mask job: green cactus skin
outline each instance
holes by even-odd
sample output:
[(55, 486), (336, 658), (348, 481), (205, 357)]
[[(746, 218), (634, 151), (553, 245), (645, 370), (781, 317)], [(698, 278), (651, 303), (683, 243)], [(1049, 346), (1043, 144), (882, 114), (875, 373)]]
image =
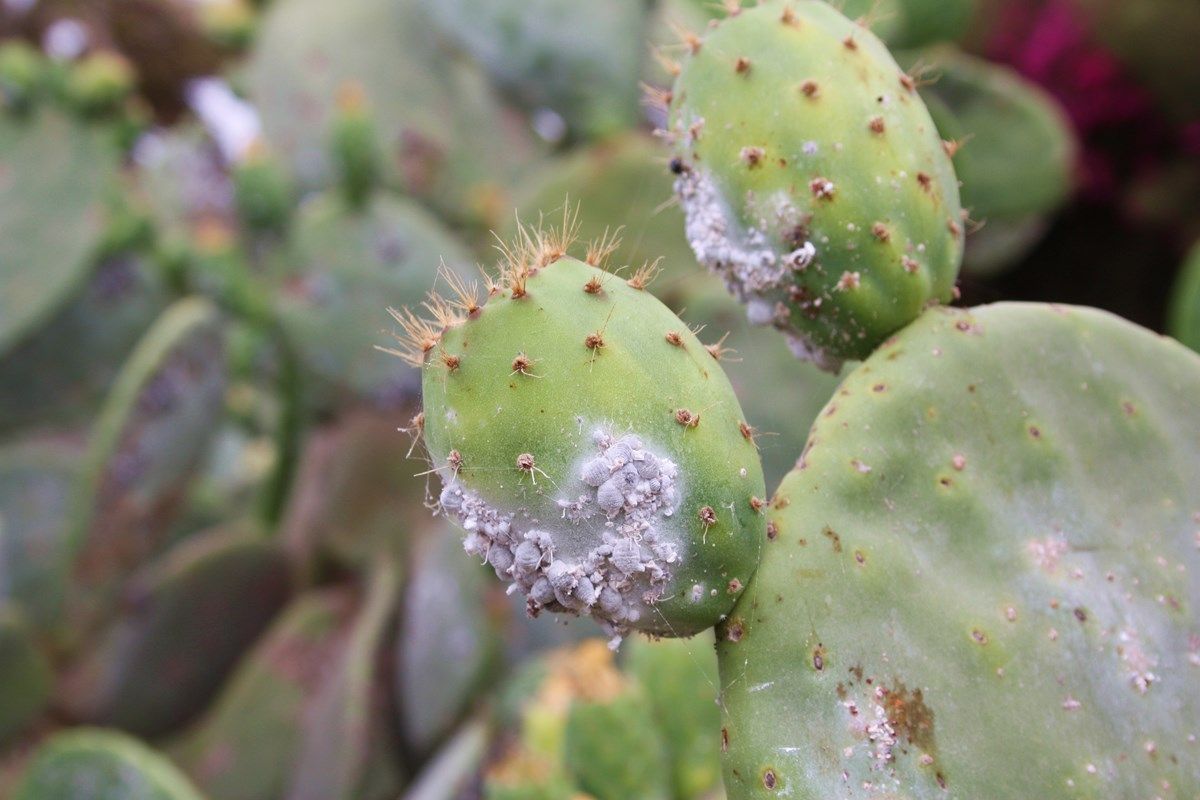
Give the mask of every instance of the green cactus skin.
[(275, 800), (284, 796), (294, 770), (307, 707), (319, 691), (323, 676), (330, 670), (345, 639), (343, 634), (353, 620), (355, 605), (353, 593), (339, 588), (304, 594), (292, 602), (240, 665), (204, 718), (167, 750), (205, 794), (215, 798), (236, 796), (240, 800)]
[(245, 228), (254, 233), (282, 233), (288, 224), (295, 205), (295, 192), (285, 168), (264, 145), (252, 148), (245, 160), (234, 167), (232, 174), (235, 201), (239, 217)]
[(644, 59), (650, 4), (641, 0), (612, 0), (602, 3), (581, 3), (571, 0), (422, 0), (421, 5), (439, 33), (481, 63), (495, 83), (529, 111), (548, 108), (559, 114), (569, 130), (582, 137), (604, 136), (633, 127), (639, 119), (639, 76)]
[(193, 535), (133, 576), (124, 589), (125, 607), (119, 620), (103, 633), (96, 646), (68, 670), (58, 689), (56, 701), (72, 718), (94, 724), (116, 727), (145, 736), (158, 736), (175, 729), (204, 708), (245, 649), (257, 638), (286, 600), (290, 581), (289, 568), (281, 550), (261, 539), (251, 526), (232, 525)]
[(1172, 292), (1168, 317), (1168, 330), (1174, 337), (1195, 351), (1200, 352), (1200, 241), (1192, 248), (1181, 269)]
[(0, 432), (36, 426), (76, 424), (94, 416), (118, 372), (140, 337), (165, 307), (170, 299), (161, 274), (149, 259), (129, 250), (97, 259), (90, 268), (86, 281), (57, 311), (0, 358)]
[(97, 117), (115, 113), (132, 93), (135, 87), (136, 75), (133, 66), (122, 56), (114, 52), (98, 51), (87, 55), (67, 68), (62, 84), (62, 93), (67, 106), (84, 115)]
[(28, 624), (40, 632), (51, 629), (61, 613), (67, 573), (68, 553), (65, 531), (71, 498), (79, 470), (78, 464), (84, 448), (78, 437), (40, 435), (26, 439), (7, 443), (0, 448), (0, 603), (9, 602), (19, 605)]
[[(1019, 259), (1040, 237), (1013, 235), (1022, 231), (1044, 231), (1044, 219), (1068, 200), (1073, 190), (1078, 147), (1073, 129), (1060, 106), (1051, 96), (1010, 69), (966, 55), (949, 46), (901, 54), (901, 63), (924, 63), (937, 77), (919, 90), (943, 139), (952, 142), (954, 167), (962, 184), (961, 200), (971, 217), (984, 225), (967, 239), (964, 268), (974, 274), (991, 274)], [(1009, 243), (1009, 247), (999, 247), (999, 239)]]
[(817, 0), (765, 3), (724, 20), (701, 41), (694, 38), (671, 95), (669, 136), (675, 152), (676, 189), (687, 219), (687, 236), (700, 262), (719, 274), (746, 305), (752, 322), (773, 325), (787, 333), (797, 355), (834, 370), (844, 359), (864, 359), (883, 339), (915, 318), (926, 305), (950, 300), (963, 250), (963, 219), (952, 164), (913, 83), (873, 34)]
[(652, 707), (655, 724), (662, 733), (672, 771), (671, 796), (680, 800), (698, 800), (719, 789), (721, 780), (720, 743), (720, 710), (717, 703), (719, 681), (712, 637), (706, 634), (691, 640), (649, 640), (639, 637), (632, 642), (626, 654), (625, 671), (640, 682)]
[(421, 199), (457, 221), (492, 225), (509, 210), (496, 208), (496, 193), (528, 165), (538, 150), (525, 124), (499, 106), (480, 70), (443, 52), (416, 0), (347, 0), (334, 6), (322, 0), (290, 0), (272, 5), (263, 17), (260, 35), (246, 74), (248, 92), (260, 111), (267, 140), (288, 163), (303, 190), (329, 186), (335, 181), (336, 168), (327, 146), (341, 86), (358, 83), (375, 118), (379, 149), (386, 154), (384, 183)]
[(106, 193), (117, 176), (119, 153), (110, 141), (111, 131), (103, 126), (82, 124), (49, 107), (27, 116), (0, 115), (0, 168), (6, 177), (0, 200), (0, 275), (4, 276), (0, 299), (0, 356), (7, 356), (18, 342), (49, 319), (86, 281), (93, 251), (107, 224), (105, 209)]
[(545, 209), (561, 209), (565, 202), (586, 210), (587, 217), (580, 220), (579, 238), (592, 242), (605, 236), (616, 237), (620, 243), (609, 258), (613, 271), (631, 272), (642, 264), (660, 259), (662, 270), (649, 289), (677, 313), (696, 283), (708, 284), (708, 275), (698, 269), (683, 230), (683, 213), (671, 202), (672, 182), (660, 144), (644, 133), (632, 132), (612, 137), (548, 161), (533, 170), (514, 188), (514, 201), (517, 212), (500, 230), (506, 241), (518, 234), (518, 219), (535, 220)]
[(73, 503), (68, 528), (73, 559), (67, 612), (75, 632), (91, 631), (97, 621), (110, 614), (120, 582), (141, 562), (160, 548), (184, 497), (186, 489), (207, 448), (224, 408), (225, 371), (223, 325), (219, 310), (204, 298), (186, 298), (169, 307), (140, 341), (116, 380), (95, 426)]
[(1199, 601), (1200, 419), (1194, 401), (1200, 391), (1200, 359), (1184, 348), (1100, 311), (1034, 304), (1001, 304), (969, 310), (932, 309), (849, 375), (812, 429), (808, 450), (773, 498), (768, 541), (757, 576), (718, 634), (729, 799), (778, 797), (1032, 798), (1193, 797), (1200, 789), (1198, 748), (1200, 637), (1192, 611)]
[(380, 303), (418, 304), (433, 282), (440, 258), (457, 275), (466, 276), (473, 262), (471, 254), (442, 224), (412, 201), (378, 193), (359, 211), (349, 207), (339, 192), (317, 196), (302, 208), (295, 223), (294, 256), (274, 277), (276, 311), (303, 364), (319, 381), (310, 400), (321, 408), (357, 402), (381, 409), (407, 408), (417, 394), (419, 377), (414, 370), (397, 370), (395, 360), (362, 344), (378, 340), (382, 326), (379, 314)]
[(202, 796), (167, 759), (138, 740), (117, 732), (100, 729), (79, 728), (53, 736), (39, 748), (24, 778), (17, 788), (14, 800), (203, 800)]
[(49, 697), (52, 679), (51, 665), (32, 640), (32, 633), (23, 616), (12, 606), (0, 602), (0, 744), (21, 732), (43, 709)]
[(45, 76), (46, 66), (39, 50), (26, 42), (16, 39), (12, 39), (0, 44), (0, 110), (20, 113), (28, 110), (33, 105)]
[[(387, 559), (382, 559), (371, 572), (365, 596), (331, 672), (314, 695), (307, 710), (289, 790), (285, 796), (290, 800), (351, 800), (395, 797), (402, 783), (399, 765), (389, 762), (379, 764), (379, 757), (394, 758), (394, 751), (379, 747), (378, 737), (382, 734), (381, 698), (377, 696), (376, 667), (399, 595), (399, 569)], [(363, 793), (364, 784), (372, 787), (370, 792)]]
[(510, 681), (500, 696), (500, 715), (504, 734), (494, 757), (484, 770), (484, 795), (487, 800), (572, 800), (580, 796), (606, 800), (635, 797), (651, 800), (669, 800), (672, 776), (662, 732), (657, 727), (650, 701), (636, 680), (621, 672), (601, 639), (590, 639), (569, 648), (552, 651), (525, 665)]
[[(565, 255), (570, 236), (526, 233), (523, 246), (509, 247), (510, 261), (486, 306), (478, 306), (466, 291), (452, 304), (437, 297), (430, 305), (446, 330), (397, 314), (407, 332), (407, 358), (423, 365), (424, 432), (432, 467), (444, 481), (439, 507), (467, 531), (465, 550), (491, 563), (498, 575), (528, 596), (531, 615), (544, 608), (590, 614), (617, 638), (633, 627), (659, 634), (687, 636), (711, 626), (730, 608), (755, 566), (763, 541), (762, 470), (733, 392), (718, 363), (686, 326), (652, 295), (596, 267)], [(645, 275), (629, 279), (642, 286)]]
[(472, 560), (464, 559), (457, 538), (443, 520), (431, 525), (428, 520), (412, 542), (407, 582), (402, 598), (399, 627), (394, 646), (394, 696), (401, 709), (400, 729), (411, 752), (426, 754), (450, 732), (499, 666), (502, 646), (495, 615), (488, 614), (488, 571)]

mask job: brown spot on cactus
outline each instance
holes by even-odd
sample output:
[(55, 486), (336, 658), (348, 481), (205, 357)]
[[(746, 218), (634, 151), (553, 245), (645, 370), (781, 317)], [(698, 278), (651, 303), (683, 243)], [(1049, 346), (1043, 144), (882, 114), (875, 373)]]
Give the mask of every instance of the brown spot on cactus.
[(959, 237), (962, 233), (962, 228), (960, 224), (953, 219), (947, 219), (947, 230), (955, 237)]
[(749, 502), (751, 509), (756, 513), (761, 513), (767, 502), (760, 498), (751, 495)]
[(904, 89), (910, 92), (914, 92), (916, 88), (916, 82), (913, 77), (906, 73), (901, 73), (899, 76), (899, 82)]
[(728, 729), (722, 726), (721, 733), (721, 749), (723, 753), (728, 752), (729, 740), (729, 736)]
[(763, 771), (762, 778), (762, 783), (764, 788), (772, 791), (776, 788), (777, 782), (777, 778), (773, 769), (768, 768)]
[(741, 75), (745, 75), (748, 74), (751, 68), (751, 63), (749, 59), (743, 56), (737, 58), (735, 62), (735, 72)]
[(865, 553), (860, 550), (855, 550), (853, 554), (855, 562), (860, 565), (865, 565), (866, 559)]
[(822, 531), (822, 535), (829, 539), (831, 543), (834, 552), (838, 553), (842, 552), (842, 545), (840, 536), (830, 527), (826, 526)]
[(713, 507), (705, 505), (698, 511), (698, 516), (705, 528), (711, 527), (717, 523), (717, 517)]
[(668, 331), (663, 338), (672, 346), (683, 348), (684, 344), (681, 334), (676, 331)]
[(585, 284), (583, 288), (584, 292), (591, 294), (599, 294), (602, 290), (602, 285), (599, 276), (593, 275)]
[(932, 189), (932, 178), (928, 173), (922, 172), (917, 172), (916, 179), (923, 191), (930, 192)]
[(532, 363), (525, 353), (518, 353), (511, 363), (512, 372), (509, 374), (520, 374), (531, 377)]
[(860, 273), (856, 271), (845, 271), (837, 282), (836, 287), (839, 291), (848, 291), (856, 289), (860, 286), (861, 280)]
[(780, 17), (780, 21), (782, 24), (794, 27), (799, 27), (799, 21), (793, 9), (789, 6), (786, 5)]
[(768, 540), (773, 541), (777, 539), (779, 531), (777, 523), (773, 520), (768, 522), (766, 531)]
[(831, 181), (823, 177), (818, 177), (811, 180), (809, 186), (811, 194), (819, 200), (831, 200), (834, 196), (836, 189), (835, 184)]
[(803, 95), (810, 99), (815, 99), (819, 94), (819, 85), (815, 80), (807, 79), (800, 84), (800, 90)]
[(920, 268), (920, 263), (916, 260), (908, 256), (903, 256), (901, 259), (902, 268), (909, 274), (914, 274), (918, 272)]
[(1073, 610), (1073, 614), (1077, 621), (1081, 623), (1086, 623), (1088, 617), (1087, 613), (1085, 609), (1081, 607), (1077, 607)]
[(442, 352), (441, 357), (442, 362), (450, 372), (454, 372), (460, 367), (461, 359), (459, 356), (445, 352)]
[(727, 332), (715, 343), (704, 346), (708, 352), (715, 360), (719, 361), (736, 352), (733, 348), (725, 347), (724, 343), (730, 334)]
[(970, 636), (974, 642), (980, 645), (986, 645), (989, 640), (987, 635), (983, 630), (976, 628), (971, 631)]
[(848, 50), (853, 51), (858, 51), (858, 44), (854, 37), (854, 34), (849, 34), (842, 42), (843, 46)]
[(962, 143), (957, 140), (943, 140), (943, 148), (947, 156), (951, 158), (954, 158), (960, 148)]
[(825, 655), (823, 646), (819, 644), (813, 651), (812, 656), (812, 663), (815, 670), (822, 671), (825, 665)]
[(739, 579), (733, 578), (727, 583), (727, 592), (730, 594), (736, 594), (742, 590), (743, 585)]
[(871, 132), (877, 134), (883, 134), (885, 131), (885, 119), (881, 116), (875, 116), (868, 123), (868, 127)]
[(536, 466), (534, 456), (529, 453), (523, 453), (517, 456), (516, 463), (517, 468), (524, 472), (530, 473), (532, 474)]
[(588, 334), (584, 341), (585, 347), (591, 350), (596, 351), (603, 347), (605, 344), (602, 331), (597, 331)]
[(725, 628), (725, 640), (735, 643), (740, 641), (744, 634), (744, 625), (741, 619), (734, 617)]
[(742, 148), (739, 154), (740, 160), (752, 169), (760, 166), (766, 151), (761, 147), (755, 146), (747, 146)]
[(891, 240), (891, 234), (887, 226), (881, 222), (875, 222), (872, 226), (872, 233), (878, 241), (885, 243)]
[(700, 419), (700, 415), (685, 408), (679, 408), (674, 413), (675, 420), (678, 424), (687, 428), (694, 428), (698, 426)]

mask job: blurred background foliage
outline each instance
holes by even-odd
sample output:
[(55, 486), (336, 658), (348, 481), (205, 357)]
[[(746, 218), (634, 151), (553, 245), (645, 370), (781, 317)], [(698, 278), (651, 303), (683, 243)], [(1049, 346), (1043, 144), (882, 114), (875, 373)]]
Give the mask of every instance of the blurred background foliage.
[[(789, 469), (837, 380), (793, 359), (775, 333), (750, 327), (717, 279), (698, 270), (687, 245), (666, 159), (654, 135), (664, 112), (645, 98), (667, 87), (680, 40), (731, 8), (708, 0), (0, 0), (0, 798), (496, 798), (719, 798), (717, 679), (710, 641), (630, 642), (614, 661), (587, 620), (529, 620), (429, 509), (426, 467), (412, 447), (419, 424), (418, 375), (372, 346), (389, 344), (387, 307), (419, 304), (441, 268), (470, 280), (516, 226), (580, 205), (584, 239), (621, 233), (613, 264), (630, 270), (662, 256), (655, 292), (709, 341), (733, 349), (724, 362), (759, 440), (771, 486)], [(1193, 0), (845, 0), (836, 4), (884, 37), (916, 79), (954, 158), (972, 220), (960, 301), (1051, 300), (1100, 306), (1200, 348), (1200, 110), (1200, 6)]]

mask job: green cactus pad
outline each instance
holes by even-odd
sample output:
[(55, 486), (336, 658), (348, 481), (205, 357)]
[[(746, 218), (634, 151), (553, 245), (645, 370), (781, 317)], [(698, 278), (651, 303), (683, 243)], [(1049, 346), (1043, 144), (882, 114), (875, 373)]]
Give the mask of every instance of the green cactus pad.
[(1194, 350), (1200, 353), (1200, 242), (1192, 247), (1176, 280), (1170, 302), (1168, 325), (1169, 332), (1180, 341)]
[(204, 718), (190, 731), (168, 749), (174, 759), (207, 795), (215, 798), (236, 797), (240, 800), (274, 800), (284, 797), (293, 774), (308, 707), (336, 659), (355, 610), (354, 597), (350, 591), (333, 589), (302, 595), (289, 606), (240, 665)]
[[(955, 142), (954, 167), (962, 184), (961, 201), (973, 219), (984, 224), (981, 230), (967, 238), (966, 267), (976, 274), (992, 272), (1018, 258), (1037, 241), (1030, 237), (1004, 237), (1013, 247), (997, 253), (996, 239), (987, 228), (994, 225), (1001, 229), (1001, 236), (1029, 218), (1043, 218), (1065, 203), (1074, 187), (1077, 150), (1076, 137), (1064, 112), (1051, 96), (1010, 69), (966, 55), (948, 46), (903, 55), (902, 61), (927, 64), (937, 77), (919, 90), (943, 138)], [(974, 242), (977, 237), (990, 245), (977, 257)]]
[(627, 276), (643, 264), (661, 258), (662, 271), (649, 289), (675, 311), (685, 303), (695, 284), (709, 285), (708, 276), (697, 267), (684, 233), (683, 213), (672, 202), (672, 181), (660, 143), (641, 133), (631, 133), (611, 138), (546, 162), (527, 176), (513, 191), (517, 213), (501, 228), (506, 240), (517, 234), (517, 219), (536, 220), (542, 213), (569, 203), (583, 210), (586, 217), (580, 219), (580, 238), (586, 241), (598, 240), (607, 234), (620, 240), (609, 261), (613, 266)]
[(444, 332), (400, 313), (409, 361), (423, 364), (424, 430), (432, 467), (444, 481), (439, 506), (467, 531), (466, 552), (488, 560), (500, 577), (528, 596), (531, 615), (544, 608), (589, 614), (617, 636), (634, 627), (664, 635), (690, 635), (711, 626), (728, 610), (753, 571), (764, 539), (761, 467), (738, 403), (717, 361), (676, 316), (640, 286), (644, 275), (626, 280), (565, 255), (569, 237), (526, 233), (522, 244), (509, 249), (510, 259), (486, 306), (478, 306), (467, 290), (452, 302), (436, 299), (429, 305), (446, 327)]
[(169, 298), (161, 275), (149, 259), (127, 250), (94, 260), (85, 282), (66, 303), (0, 359), (0, 429), (5, 431), (38, 425), (74, 423), (93, 416), (133, 346), (167, 304)]
[(86, 728), (73, 730), (56, 735), (40, 747), (16, 792), (14, 800), (203, 800), (202, 796), (168, 760), (136, 739), (113, 731)]
[(718, 631), (729, 798), (907, 797), (1072, 798), (1159, 796), (1191, 797), (1199, 791), (1200, 635), (1193, 612), (1200, 599), (1200, 413), (1200, 359), (1185, 348), (1097, 310), (1028, 304), (1001, 304), (969, 310), (932, 309), (850, 374), (813, 427), (807, 452), (774, 497), (762, 565), (741, 601)]
[(107, 223), (105, 194), (116, 177), (120, 156), (108, 128), (78, 122), (53, 109), (46, 108), (21, 118), (0, 112), (0, 245), (0, 356), (6, 357), (16, 344), (46, 321), (86, 280), (92, 256)]
[(0, 601), (0, 744), (19, 732), (41, 712), (49, 696), (52, 680), (51, 665), (32, 640), (31, 632), (22, 615), (11, 606)]
[(169, 307), (138, 344), (116, 381), (95, 426), (74, 502), (69, 528), (74, 555), (69, 606), (75, 630), (85, 631), (109, 613), (120, 581), (164, 541), (191, 477), (203, 457), (224, 408), (225, 370), (222, 320), (219, 311), (207, 300), (189, 297)]
[(576, 0), (423, 0), (422, 5), (439, 33), (481, 63), (498, 86), (530, 111), (547, 108), (561, 115), (568, 128), (583, 136), (602, 136), (633, 127), (639, 118), (639, 80), (651, 4), (640, 0), (611, 0), (601, 3), (581, 3)]
[(675, 153), (676, 189), (686, 216), (687, 237), (699, 261), (723, 277), (757, 324), (772, 324), (787, 334), (797, 355), (834, 370), (844, 359), (864, 359), (883, 339), (915, 318), (929, 304), (950, 300), (962, 254), (963, 222), (953, 167), (912, 79), (900, 70), (882, 43), (867, 29), (847, 19), (823, 1), (799, 0), (792, 2), (766, 2), (723, 20), (701, 40), (693, 39), (671, 96), (669, 137)]
[(389, 304), (418, 304), (434, 282), (440, 258), (455, 275), (466, 276), (473, 262), (472, 256), (439, 221), (410, 200), (377, 193), (360, 211), (349, 207), (339, 192), (314, 197), (299, 213), (294, 236), (295, 256), (275, 277), (276, 309), (306, 368), (320, 379), (314, 402), (321, 406), (337, 405), (356, 400), (378, 408), (393, 409), (407, 405), (416, 395), (420, 378), (415, 370), (397, 369), (396, 360), (370, 347), (387, 327), (380, 309)]
[(61, 611), (70, 554), (66, 539), (66, 526), (72, 494), (79, 471), (78, 464), (84, 449), (82, 442), (71, 436), (39, 436), (0, 446), (0, 602), (13, 602), (21, 607), (30, 625), (41, 631), (53, 625)]
[(502, 644), (494, 615), (488, 612), (488, 574), (479, 564), (462, 557), (461, 545), (448, 524), (427, 523), (412, 543), (410, 574), (402, 599), (399, 631), (395, 641), (395, 697), (402, 710), (399, 722), (406, 741), (414, 752), (426, 753), (452, 730), (499, 664)]
[(371, 797), (394, 797), (399, 790), (402, 780), (393, 747), (381, 747), (383, 711), (379, 695), (376, 668), (399, 595), (399, 569), (387, 560), (381, 560), (372, 571), (361, 606), (330, 672), (312, 697), (303, 720), (304, 727), (287, 796), (289, 800), (357, 800), (364, 784), (385, 785), (384, 791), (375, 790)]
[(440, 46), (416, 0), (349, 0), (332, 5), (322, 0), (290, 0), (272, 5), (263, 18), (259, 38), (246, 75), (249, 94), (261, 112), (266, 138), (290, 165), (303, 189), (332, 185), (337, 173), (328, 145), (340, 89), (357, 83), (374, 115), (380, 150), (385, 154), (385, 182), (429, 202), (457, 220), (492, 222), (495, 192), (521, 170), (536, 153), (531, 135), (522, 123), (506, 114), (489, 90), (486, 79), (477, 68), (448, 55)]
[(255, 640), (286, 600), (290, 580), (288, 566), (281, 550), (260, 538), (250, 525), (232, 525), (192, 536), (132, 577), (124, 589), (125, 609), (118, 622), (104, 633), (95, 647), (67, 672), (58, 692), (58, 702), (74, 719), (120, 728), (145, 736), (157, 736), (172, 730), (202, 710), (245, 649)]
[(652, 707), (655, 724), (662, 733), (672, 771), (672, 797), (682, 800), (699, 800), (721, 786), (720, 741), (720, 710), (717, 704), (719, 681), (711, 634), (705, 634), (690, 640), (651, 640), (636, 638), (627, 652), (626, 671), (640, 682)]

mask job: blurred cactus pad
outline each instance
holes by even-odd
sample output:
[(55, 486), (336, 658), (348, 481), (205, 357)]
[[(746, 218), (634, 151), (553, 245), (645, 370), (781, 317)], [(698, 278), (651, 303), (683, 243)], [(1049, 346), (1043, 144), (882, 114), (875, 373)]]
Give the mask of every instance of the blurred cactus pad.
[(1200, 65), (1194, 0), (0, 0), (0, 800), (1200, 800)]

